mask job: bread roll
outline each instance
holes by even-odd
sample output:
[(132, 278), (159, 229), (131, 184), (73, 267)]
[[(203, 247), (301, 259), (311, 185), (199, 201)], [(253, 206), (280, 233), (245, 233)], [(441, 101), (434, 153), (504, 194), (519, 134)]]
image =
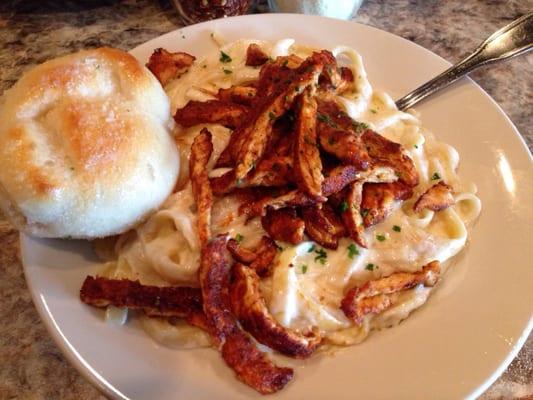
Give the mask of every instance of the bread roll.
[(128, 53), (116, 49), (101, 48), (95, 50), (83, 51), (46, 62), (27, 72), (0, 100), (0, 207), (17, 228), (35, 236), (47, 237), (94, 238), (121, 233), (138, 223), (161, 204), (173, 189), (179, 170), (179, 156), (170, 131), (172, 122), (168, 98), (159, 83), (147, 69)]

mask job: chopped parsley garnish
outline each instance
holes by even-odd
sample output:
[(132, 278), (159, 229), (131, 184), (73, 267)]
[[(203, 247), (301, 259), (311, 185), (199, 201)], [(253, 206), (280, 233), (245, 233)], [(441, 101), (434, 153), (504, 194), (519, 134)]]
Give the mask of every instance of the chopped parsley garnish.
[(437, 180), (441, 179), (441, 176), (436, 172), (432, 175), (431, 180)]
[(224, 68), (223, 67), (223, 72), (227, 75), (232, 74), (232, 71), (228, 69)]
[(307, 272), (308, 268), (309, 267), (305, 264), (301, 266), (302, 273), (305, 274)]
[(310, 253), (314, 251), (316, 247), (314, 244), (308, 249), (308, 253)]
[(219, 61), (223, 63), (228, 63), (232, 61), (232, 59), (229, 55), (222, 51), (220, 51), (220, 56)]
[(378, 111), (374, 109), (370, 109), (370, 112), (376, 114), (377, 112)]
[(325, 264), (327, 257), (327, 252), (323, 249), (317, 249), (319, 250), (315, 250), (315, 252), (317, 255), (314, 259), (314, 261), (317, 261), (321, 263), (321, 264)]
[(349, 207), (347, 202), (345, 201), (341, 202), (341, 203), (339, 207), (340, 212), (345, 212)]
[(377, 234), (376, 237), (377, 240), (381, 242), (385, 241), (386, 240), (386, 236), (385, 236), (381, 234)]
[(322, 122), (327, 124), (328, 125), (333, 128), (338, 128), (338, 125), (333, 121), (329, 115), (321, 114), (317, 114), (317, 119)]
[(372, 263), (368, 263), (365, 268), (366, 270), (373, 271), (376, 266)]
[(369, 211), (369, 209), (367, 209), (363, 208), (360, 212), (360, 213), (362, 217), (366, 217), (368, 215)]
[(418, 145), (416, 144), (414, 144), (414, 148), (418, 149)]
[(241, 243), (244, 238), (243, 235), (239, 234), (238, 233), (235, 237), (235, 240), (239, 243)]
[(277, 243), (276, 246), (277, 250), (281, 252), (282, 251), (285, 249), (283, 247), (278, 245)]
[(396, 232), (401, 232), (401, 227), (397, 225), (393, 225), (392, 229)]
[(271, 111), (268, 115), (269, 115), (270, 120), (272, 120), (276, 119), (276, 114)]
[(288, 63), (288, 59), (286, 59), (282, 62), (282, 66), (285, 67), (286, 67)]
[(353, 243), (347, 247), (348, 251), (348, 257), (352, 259), (355, 258), (353, 257), (360, 254), (358, 249), (356, 245)]
[(365, 130), (369, 128), (369, 126), (365, 123), (354, 121), (352, 123), (352, 127), (354, 128), (356, 133), (361, 133)]

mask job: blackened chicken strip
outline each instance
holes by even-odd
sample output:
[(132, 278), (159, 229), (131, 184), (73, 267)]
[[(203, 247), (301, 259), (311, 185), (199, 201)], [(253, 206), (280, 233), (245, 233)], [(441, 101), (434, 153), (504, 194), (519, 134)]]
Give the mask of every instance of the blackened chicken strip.
[(183, 107), (177, 110), (174, 116), (174, 120), (183, 127), (189, 127), (200, 124), (207, 123), (218, 123), (232, 129), (236, 128), (244, 121), (249, 109), (245, 106), (238, 104), (220, 100), (210, 100), (203, 102), (191, 100)]
[(254, 166), (256, 161), (262, 157), (271, 134), (273, 122), (292, 106), (294, 99), (308, 87), (312, 86), (316, 83), (323, 68), (327, 65), (336, 65), (335, 59), (331, 53), (327, 51), (322, 51), (314, 53), (299, 66), (295, 77), (284, 91), (266, 98), (263, 104), (258, 105), (258, 111), (256, 117), (251, 119), (243, 129), (246, 133), (243, 136), (242, 145), (237, 149), (238, 153), (236, 167), (236, 179), (243, 179)]
[(320, 201), (326, 200), (322, 195), (322, 183), (324, 178), (322, 174), (322, 165), (316, 137), (316, 117), (317, 105), (316, 101), (312, 95), (311, 89), (307, 88), (297, 101), (297, 117), (295, 129), (294, 154), (294, 172), (296, 177), (299, 190), (307, 195)]
[(197, 208), (197, 226), (200, 243), (205, 243), (211, 236), (210, 232), (211, 210), (213, 202), (213, 197), (208, 176), (207, 166), (213, 149), (211, 138), (211, 133), (204, 127), (201, 132), (196, 136), (191, 147), (191, 152), (189, 160), (189, 173), (191, 181), (193, 194)]
[(305, 232), (313, 241), (328, 249), (337, 249), (339, 238), (343, 236), (346, 232), (341, 220), (337, 216), (329, 204), (330, 203), (325, 203), (320, 207), (319, 205), (304, 207), (301, 209), (303, 219), (305, 223)]
[(157, 48), (152, 54), (146, 66), (155, 76), (163, 86), (172, 80), (178, 78), (188, 70), (195, 60), (195, 57), (189, 54), (182, 52), (171, 53), (162, 48)]
[(395, 293), (410, 289), (422, 283), (425, 287), (432, 287), (438, 282), (440, 275), (440, 262), (434, 261), (422, 267), (421, 271), (412, 273), (406, 272), (398, 272), (383, 278), (366, 282), (361, 286), (357, 286), (350, 289), (342, 300), (341, 307), (346, 316), (354, 321), (358, 325), (362, 324), (365, 315), (372, 313), (376, 314), (384, 311), (393, 305), (393, 299), (390, 297)]
[(405, 200), (411, 197), (413, 193), (411, 187), (400, 181), (388, 183), (364, 183), (361, 207), (361, 212), (363, 216), (364, 226), (368, 227), (383, 221), (391, 213), (395, 201), (401, 200)]
[(230, 287), (230, 297), (233, 311), (244, 328), (253, 335), (256, 340), (263, 344), (288, 356), (296, 358), (308, 358), (321, 343), (321, 338), (317, 330), (304, 334), (284, 327), (275, 320), (268, 310), (264, 299), (259, 288), (259, 278), (253, 269), (247, 267), (237, 262), (233, 269), (233, 280)]
[(100, 308), (111, 306), (145, 311), (146, 315), (164, 317), (179, 317), (184, 318), (194, 313), (202, 313), (202, 299), (200, 289), (189, 287), (163, 287), (144, 285), (139, 282), (125, 279), (111, 279), (88, 276), (85, 280), (80, 291), (80, 297), (83, 303)]
[(214, 238), (202, 247), (201, 263), (199, 271), (199, 277), (203, 300), (203, 308), (211, 334), (219, 346), (223, 358), (230, 367), (235, 371), (238, 378), (246, 384), (263, 394), (273, 393), (283, 388), (293, 378), (293, 369), (278, 367), (263, 353), (257, 348), (250, 338), (240, 327), (236, 318), (232, 313), (228, 289), (230, 281), (231, 264), (226, 247), (226, 235), (221, 235)]
[(455, 203), (453, 195), (453, 188), (449, 185), (442, 181), (441, 181), (431, 187), (425, 191), (415, 203), (413, 208), (415, 212), (420, 212), (425, 209), (437, 212), (437, 211), (441, 211), (449, 207)]

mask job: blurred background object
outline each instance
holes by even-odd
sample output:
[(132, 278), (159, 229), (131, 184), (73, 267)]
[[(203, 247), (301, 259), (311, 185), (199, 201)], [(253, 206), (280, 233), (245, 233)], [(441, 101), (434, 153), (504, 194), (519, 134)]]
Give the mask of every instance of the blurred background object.
[(342, 19), (350, 19), (355, 15), (363, 2), (363, 0), (268, 0), (269, 7), (274, 12), (311, 14)]
[(253, 7), (255, 0), (172, 0), (178, 12), (183, 23), (187, 25), (209, 20), (231, 16), (242, 15), (248, 13)]

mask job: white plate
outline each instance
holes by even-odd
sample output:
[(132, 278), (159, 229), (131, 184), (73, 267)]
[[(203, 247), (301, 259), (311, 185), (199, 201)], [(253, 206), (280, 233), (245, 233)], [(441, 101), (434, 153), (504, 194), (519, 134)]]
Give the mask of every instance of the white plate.
[[(318, 355), (307, 361), (296, 362), (295, 380), (273, 398), (339, 399), (348, 398), (385, 398), (404, 399), (439, 398), (453, 399), (477, 396), (495, 380), (516, 354), (531, 330), (533, 302), (532, 227), (533, 174), (531, 158), (517, 131), (501, 110), (486, 93), (471, 81), (464, 80), (418, 107), (424, 124), (442, 140), (455, 146), (461, 155), (460, 173), (466, 180), (476, 182), (483, 205), (482, 216), (471, 232), (471, 240), (428, 303), (398, 327), (373, 334), (363, 344), (339, 351), (334, 357)], [(22, 235), (21, 245), (26, 277), (36, 306), (49, 331), (70, 362), (107, 394), (118, 398), (145, 399), (240, 399), (261, 396), (237, 381), (216, 351), (211, 349), (182, 351), (168, 349), (155, 344), (134, 321), (122, 328), (104, 324), (102, 312), (82, 304), (77, 296), (85, 276), (97, 271), (96, 260), (86, 242), (38, 240)], [(224, 19), (185, 28), (159, 37), (131, 51), (144, 63), (154, 48), (161, 47), (200, 55), (215, 48), (209, 33), (215, 29), (230, 41), (242, 38), (276, 39), (292, 37), (301, 42), (324, 48), (347, 43), (362, 54), (372, 84), (398, 98), (449, 66), (447, 62), (430, 52), (406, 40), (364, 25), (311, 16), (270, 14)]]

